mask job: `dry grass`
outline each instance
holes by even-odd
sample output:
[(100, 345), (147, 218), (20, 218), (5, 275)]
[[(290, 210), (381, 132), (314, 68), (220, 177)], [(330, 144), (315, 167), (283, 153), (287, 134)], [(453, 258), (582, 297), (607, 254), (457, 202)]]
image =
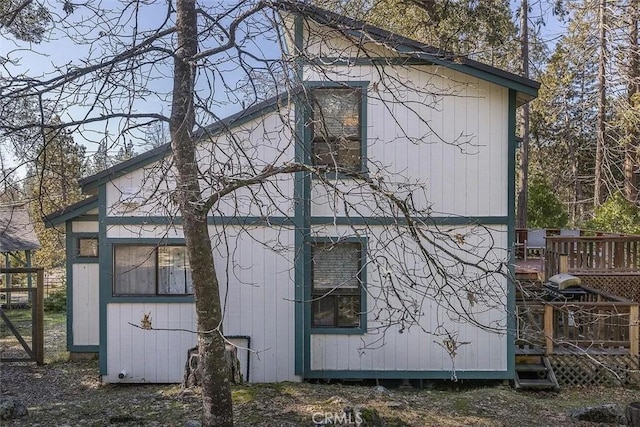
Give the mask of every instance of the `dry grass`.
[[(376, 409), (388, 426), (528, 426), (591, 425), (584, 422), (575, 424), (568, 415), (569, 410), (585, 406), (612, 403), (623, 405), (629, 402), (640, 400), (640, 392), (621, 388), (566, 389), (556, 393), (521, 393), (503, 385), (484, 386), (461, 384), (431, 383), (424, 390), (391, 388), (389, 394), (376, 393), (370, 385), (313, 384), (309, 383), (278, 383), (235, 387), (233, 391), (235, 420), (237, 426), (311, 426), (313, 413), (338, 412), (348, 406), (360, 405)], [(53, 356), (49, 356), (47, 365), (39, 367), (32, 364), (6, 364), (0, 367), (0, 393), (17, 397), (28, 406), (29, 416), (6, 425), (73, 426), (137, 425), (144, 426), (183, 426), (187, 420), (199, 419), (200, 404), (197, 391), (184, 393), (178, 385), (100, 385), (97, 361), (63, 362), (64, 322), (51, 323), (47, 347)]]

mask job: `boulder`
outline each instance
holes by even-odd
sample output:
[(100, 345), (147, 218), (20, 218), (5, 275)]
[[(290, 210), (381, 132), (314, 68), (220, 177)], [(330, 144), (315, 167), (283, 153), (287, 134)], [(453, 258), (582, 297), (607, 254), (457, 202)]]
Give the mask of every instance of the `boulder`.
[(613, 424), (626, 424), (626, 419), (624, 411), (619, 405), (613, 404), (605, 404), (597, 406), (580, 408), (570, 412), (570, 416), (576, 420), (585, 421), (596, 423)]
[(21, 402), (11, 397), (2, 397), (0, 400), (0, 420), (8, 420), (26, 416), (29, 415), (26, 406)]

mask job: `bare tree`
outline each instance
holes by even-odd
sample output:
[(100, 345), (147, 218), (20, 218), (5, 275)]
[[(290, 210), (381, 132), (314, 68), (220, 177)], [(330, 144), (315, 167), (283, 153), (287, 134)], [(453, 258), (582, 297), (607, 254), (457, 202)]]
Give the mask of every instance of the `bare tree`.
[[(226, 227), (220, 225), (212, 235), (207, 218), (229, 212), (239, 218), (253, 210), (266, 219), (276, 213), (288, 218), (300, 204), (311, 204), (311, 195), (290, 194), (293, 180), (313, 180), (322, 191), (318, 202), (337, 218), (393, 218), (376, 228), (357, 220), (345, 225), (344, 235), (377, 235), (369, 250), (367, 268), (379, 274), (367, 291), (377, 304), (373, 339), (364, 343), (364, 347), (383, 345), (387, 331), (403, 332), (413, 328), (430, 335), (449, 352), (453, 367), (456, 353), (465, 342), (451, 324), (468, 324), (492, 332), (506, 334), (510, 316), (506, 311), (508, 260), (505, 232), (480, 224), (466, 223), (454, 213), (434, 211), (427, 183), (391, 166), (383, 159), (371, 159), (363, 165), (350, 146), (348, 137), (333, 139), (322, 116), (332, 107), (315, 99), (312, 91), (305, 87), (298, 67), (303, 62), (317, 79), (338, 84), (340, 73), (328, 71), (305, 51), (295, 50), (283, 56), (265, 51), (267, 42), (282, 48), (284, 40), (296, 38), (281, 22), (288, 13), (306, 14), (307, 5), (282, 1), (243, 1), (233, 4), (197, 4), (195, 0), (169, 1), (161, 12), (154, 6), (156, 20), (142, 20), (148, 5), (134, 0), (122, 2), (120, 10), (105, 10), (89, 1), (55, 23), (86, 54), (81, 63), (58, 65), (40, 75), (29, 75), (10, 67), (2, 74), (0, 113), (12, 111), (19, 102), (29, 105), (37, 114), (25, 114), (18, 119), (0, 114), (0, 129), (5, 137), (16, 137), (30, 131), (43, 136), (47, 130), (64, 128), (90, 139), (102, 129), (113, 142), (144, 141), (149, 127), (169, 123), (172, 146), (154, 149), (165, 157), (149, 169), (138, 194), (126, 199), (123, 212), (140, 207), (161, 209), (166, 216), (180, 216), (190, 264), (196, 305), (199, 353), (202, 370), (204, 425), (228, 426), (233, 424), (232, 402), (226, 363), (223, 328), (224, 306), (219, 296), (226, 286), (213, 254), (222, 251), (233, 263), (233, 249), (229, 249)], [(458, 129), (454, 132), (434, 127), (428, 112), (440, 113), (446, 100), (480, 98), (470, 84), (452, 79), (443, 84), (405, 80), (402, 69), (375, 67), (377, 83), (368, 96), (384, 108), (399, 131), (384, 142), (390, 147), (398, 141), (428, 147), (439, 143), (470, 159), (487, 146), (473, 132)], [(269, 104), (276, 121), (268, 130), (261, 122), (240, 129), (233, 126), (271, 89), (255, 85), (255, 81), (272, 81), (280, 94)], [(229, 74), (247, 77), (244, 84), (251, 88), (246, 111), (230, 120), (219, 122), (219, 106), (235, 97), (238, 82), (229, 80)], [(347, 39), (366, 57), (371, 54), (366, 41), (351, 33), (346, 22), (329, 22), (332, 33), (315, 35), (319, 39), (339, 36)], [(317, 127), (314, 149), (310, 149), (294, 135), (297, 126)], [(427, 329), (423, 324), (427, 301), (435, 305), (436, 324)], [(293, 229), (310, 237), (319, 232), (308, 224), (292, 224)], [(305, 120), (296, 116), (296, 105), (309, 105), (314, 115)], [(436, 225), (430, 220), (435, 216), (452, 216), (451, 225)], [(272, 241), (261, 242), (275, 251), (285, 251), (286, 243)], [(263, 133), (260, 146), (249, 145), (255, 132)], [(60, 112), (62, 123), (47, 120), (52, 111)], [(397, 55), (393, 39), (382, 46)], [(403, 119), (394, 112), (401, 107), (408, 114)], [(160, 111), (169, 104), (171, 113), (168, 118)], [(406, 123), (412, 123), (421, 131), (413, 132)], [(352, 54), (352, 47), (345, 47), (342, 55)], [(261, 80), (255, 78), (256, 70), (263, 72)]]

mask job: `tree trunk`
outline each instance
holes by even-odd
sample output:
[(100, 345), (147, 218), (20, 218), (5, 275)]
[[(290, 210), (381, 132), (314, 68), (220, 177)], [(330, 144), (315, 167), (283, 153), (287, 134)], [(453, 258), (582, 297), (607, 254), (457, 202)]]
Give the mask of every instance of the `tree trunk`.
[(176, 8), (177, 47), (174, 63), (174, 75), (172, 107), (170, 126), (175, 167), (177, 171), (177, 182), (176, 193), (182, 218), (183, 228), (192, 274), (195, 295), (199, 351), (202, 380), (203, 426), (233, 426), (232, 403), (227, 365), (225, 361), (225, 344), (222, 334), (222, 313), (218, 283), (213, 258), (207, 222), (207, 212), (199, 209), (202, 201), (196, 161), (196, 143), (192, 137), (195, 122), (193, 97), (195, 74), (195, 68), (190, 61), (192, 56), (197, 53), (197, 20), (195, 0), (177, 0), (175, 4)]
[[(519, 175), (519, 191), (517, 199), (517, 226), (522, 229), (527, 227), (528, 184), (529, 141), (529, 107), (526, 103), (523, 107), (522, 124), (522, 130), (521, 132), (522, 138), (520, 150)], [(523, 76), (529, 78), (529, 62), (528, 29), (528, 4), (527, 0), (522, 0), (521, 9), (521, 51), (523, 71)]]
[(598, 102), (597, 125), (597, 139), (595, 165), (594, 200), (594, 207), (598, 207), (604, 200), (604, 193), (603, 164), (605, 145), (605, 135), (606, 93), (605, 82), (606, 50), (606, 0), (600, 0), (599, 5), (599, 39), (600, 51), (598, 77)]
[[(631, 111), (634, 111), (637, 102), (639, 65), (638, 52), (638, 15), (637, 0), (630, 0), (628, 13), (629, 19), (629, 57), (628, 59), (629, 63), (627, 73), (628, 100)], [(639, 134), (637, 127), (637, 122), (633, 118), (627, 121), (627, 131), (625, 147), (624, 172), (624, 184), (625, 196), (630, 202), (635, 203), (638, 201), (638, 189), (636, 183), (637, 154)]]

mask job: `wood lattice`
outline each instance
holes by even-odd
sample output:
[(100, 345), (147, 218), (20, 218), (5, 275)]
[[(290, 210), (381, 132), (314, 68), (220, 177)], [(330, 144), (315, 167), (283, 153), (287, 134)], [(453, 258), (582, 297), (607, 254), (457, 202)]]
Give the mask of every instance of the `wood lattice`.
[(636, 386), (640, 385), (640, 372), (637, 356), (625, 355), (556, 354), (548, 356), (560, 386)]
[(579, 275), (583, 285), (593, 288), (624, 298), (629, 299), (635, 302), (640, 302), (640, 275), (636, 274), (632, 274), (628, 275)]

